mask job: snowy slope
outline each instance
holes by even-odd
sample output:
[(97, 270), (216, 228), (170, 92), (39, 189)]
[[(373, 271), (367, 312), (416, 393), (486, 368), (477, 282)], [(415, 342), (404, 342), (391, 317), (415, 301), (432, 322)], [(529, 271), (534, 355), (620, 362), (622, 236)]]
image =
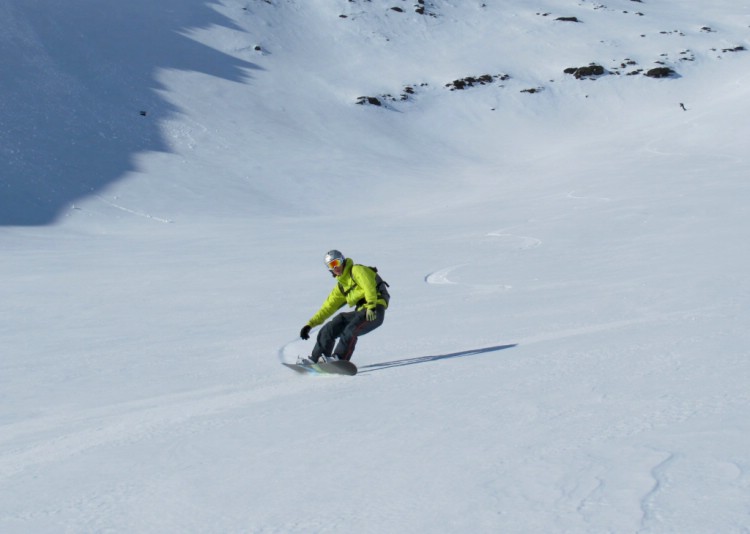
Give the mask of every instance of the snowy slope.
[[(305, 0), (66, 2), (8, 0), (0, 5), (0, 225), (0, 530), (4, 532), (746, 532), (750, 529), (748, 298), (747, 140), (750, 131), (750, 8), (737, 1), (554, 2), (425, 0), (424, 4), (399, 0)], [(394, 295), (384, 327), (358, 341), (356, 378), (298, 377), (279, 364), (313, 348), (295, 336), (332, 287), (321, 257), (334, 246), (361, 263), (378, 265)], [(606, 70), (595, 79), (579, 79), (563, 70), (595, 63)], [(492, 81), (452, 92), (454, 81), (485, 75)], [(673, 77), (654, 80), (643, 73), (659, 65), (674, 69)], [(357, 105), (361, 97), (377, 98), (381, 105)]]

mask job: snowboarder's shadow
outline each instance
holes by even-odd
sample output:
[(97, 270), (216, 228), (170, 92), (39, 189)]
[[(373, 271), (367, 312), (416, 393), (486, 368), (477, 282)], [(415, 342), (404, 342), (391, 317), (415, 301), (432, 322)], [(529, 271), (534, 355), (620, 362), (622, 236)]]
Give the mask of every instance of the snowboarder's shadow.
[(386, 362), (367, 365), (359, 367), (359, 374), (370, 372), (396, 367), (411, 365), (447, 359), (465, 357), (503, 350), (515, 347), (518, 344), (507, 344), (463, 351), (440, 355), (433, 355)]

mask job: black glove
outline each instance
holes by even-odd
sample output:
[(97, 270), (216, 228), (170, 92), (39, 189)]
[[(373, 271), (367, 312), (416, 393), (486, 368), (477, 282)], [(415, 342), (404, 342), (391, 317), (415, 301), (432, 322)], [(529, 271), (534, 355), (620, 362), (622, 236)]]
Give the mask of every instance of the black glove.
[(310, 336), (309, 335), (312, 326), (306, 325), (301, 329), (300, 333), (300, 337), (304, 340), (308, 340)]

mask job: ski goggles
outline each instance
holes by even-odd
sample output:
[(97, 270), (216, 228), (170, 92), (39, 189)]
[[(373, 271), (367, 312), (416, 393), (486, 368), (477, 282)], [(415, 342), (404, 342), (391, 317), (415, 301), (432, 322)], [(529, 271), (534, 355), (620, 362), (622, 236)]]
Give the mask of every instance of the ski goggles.
[(329, 270), (332, 270), (343, 265), (343, 261), (339, 259), (334, 259), (327, 263), (327, 265)]

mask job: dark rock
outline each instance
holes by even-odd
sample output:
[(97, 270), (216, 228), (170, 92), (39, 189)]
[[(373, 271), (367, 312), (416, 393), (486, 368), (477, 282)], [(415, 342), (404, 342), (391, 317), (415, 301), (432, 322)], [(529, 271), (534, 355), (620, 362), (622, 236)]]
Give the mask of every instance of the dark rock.
[(645, 76), (656, 78), (666, 78), (674, 76), (676, 73), (674, 70), (668, 67), (658, 67), (648, 70), (645, 74)]
[(374, 97), (366, 96), (362, 96), (358, 98), (356, 103), (360, 105), (364, 105), (367, 104), (377, 106), (382, 106), (381, 102), (378, 98)]
[(574, 67), (565, 69), (564, 72), (567, 74), (573, 74), (576, 79), (590, 78), (594, 78), (606, 74), (604, 67), (594, 64), (590, 64), (592, 65), (581, 67)]
[(445, 85), (452, 91), (455, 90), (461, 90), (478, 85), (486, 85), (498, 80), (504, 81), (510, 78), (510, 76), (506, 74), (494, 75), (485, 74), (477, 77), (471, 76), (456, 80)]

